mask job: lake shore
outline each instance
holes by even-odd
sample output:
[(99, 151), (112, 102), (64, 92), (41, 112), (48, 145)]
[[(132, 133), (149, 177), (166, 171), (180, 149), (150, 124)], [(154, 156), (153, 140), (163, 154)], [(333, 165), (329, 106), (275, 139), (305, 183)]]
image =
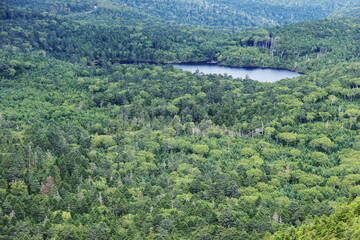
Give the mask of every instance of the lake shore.
[[(283, 67), (269, 67), (250, 65), (244, 65), (246, 66), (238, 65), (231, 65), (223, 64), (222, 62), (218, 61), (200, 61), (192, 62), (170, 61), (164, 61), (142, 60), (135, 61), (123, 60), (110, 60), (107, 62), (109, 62), (113, 64), (119, 63), (117, 64), (162, 64), (160, 65), (171, 64), (192, 65), (210, 64), (212, 65), (229, 67), (230, 68), (236, 68), (257, 69), (268, 69), (285, 70), (298, 73), (302, 75), (307, 73), (296, 71), (296, 70)], [(90, 62), (89, 61), (88, 65), (103, 65), (103, 61), (98, 60), (95, 60)]]
[(171, 64), (183, 70), (190, 71), (194, 73), (199, 72), (206, 74), (220, 74), (227, 75), (231, 76), (235, 78), (248, 78), (262, 82), (275, 82), (287, 78), (291, 78), (296, 77), (301, 75), (301, 74), (290, 70), (284, 69), (267, 68), (249, 67), (241, 67), (225, 66), (216, 64), (208, 63), (192, 63), (190, 64), (178, 63)]

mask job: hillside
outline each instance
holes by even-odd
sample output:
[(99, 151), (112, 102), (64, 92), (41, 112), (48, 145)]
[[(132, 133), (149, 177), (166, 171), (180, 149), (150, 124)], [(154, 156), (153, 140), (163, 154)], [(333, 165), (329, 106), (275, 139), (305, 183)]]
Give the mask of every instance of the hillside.
[(360, 18), (346, 19), (330, 19), (287, 25), (279, 27), (266, 29), (255, 28), (234, 30), (185, 27), (177, 25), (164, 25), (160, 26), (153, 24), (135, 26), (124, 23), (120, 26), (97, 24), (83, 24), (45, 12), (29, 12), (25, 10), (9, 9), (3, 23), (0, 38), (0, 44), (4, 49), (15, 48), (21, 51), (45, 51), (58, 59), (78, 63), (85, 63), (102, 62), (103, 66), (110, 62), (134, 61), (149, 62), (209, 62), (214, 60), (223, 65), (237, 66), (286, 68), (301, 72), (308, 72), (335, 65), (344, 61), (350, 62), (359, 61), (360, 49), (358, 36), (360, 35)]
[(359, 239), (360, 237), (359, 227), (360, 206), (358, 197), (352, 203), (346, 204), (329, 217), (324, 217), (316, 218), (299, 227), (298, 229), (292, 228), (288, 229), (284, 229), (278, 232), (273, 236), (267, 239), (313, 239), (317, 238), (328, 239)]
[[(162, 4), (149, 10), (148, 0), (133, 6), (133, 1), (123, 8), (125, 1), (77, 1), (17, 0), (0, 8), (0, 239), (224, 239), (335, 239), (358, 238), (360, 166), (360, 106), (359, 17), (352, 10), (351, 19), (342, 16), (267, 28), (213, 28), (174, 24), (170, 24), (168, 18), (152, 12), (170, 12), (161, 8)], [(306, 72), (301, 77), (269, 83), (220, 75), (207, 75), (183, 71), (164, 62), (205, 62), (214, 60), (224, 65), (286, 68)], [(347, 6), (324, 0), (316, 4), (305, 1), (271, 1), (272, 5), (297, 8), (303, 6), (314, 8), (329, 6), (328, 14)], [(209, 1), (191, 1), (191, 4), (223, 4), (230, 8), (236, 7), (226, 1)], [(109, 11), (114, 13), (114, 23), (104, 18)], [(190, 1), (170, 1), (175, 4), (189, 4)]]
[(22, 0), (13, 0), (10, 4), (38, 11), (46, 11), (55, 14), (63, 15), (75, 20), (91, 22), (95, 19), (99, 22), (110, 24), (121, 24), (126, 23), (137, 24), (140, 22), (147, 22), (185, 24), (196, 26), (231, 27), (267, 27), (292, 23), (300, 22), (325, 18), (337, 13), (355, 8), (360, 6), (357, 0), (338, 1), (334, 0), (311, 1), (305, 0), (298, 1), (268, 0), (249, 0), (243, 1), (221, 0), (168, 0), (164, 1), (148, 0), (102, 0), (94, 1), (78, 0), (74, 1), (68, 0), (59, 0), (55, 1), (47, 0), (34, 0), (30, 1)]
[[(330, 214), (350, 196), (358, 196), (359, 161), (359, 118), (358, 64), (344, 64), (332, 69), (273, 84), (260, 83), (248, 80), (226, 78), (219, 76), (198, 76), (172, 68), (149, 65), (139, 66), (115, 66), (106, 72), (100, 69), (89, 69), (66, 64), (48, 57), (26, 55), (6, 56), (20, 75), (1, 79), (1, 173), (2, 203), (1, 232), (4, 239), (17, 239), (28, 236), (44, 236), (63, 239), (86, 239), (92, 236), (102, 239), (136, 237), (151, 239), (161, 237), (205, 239), (210, 235), (221, 239), (235, 238), (256, 239), (266, 233), (275, 231), (284, 224), (291, 225), (306, 219), (309, 214), (319, 216)], [(257, 129), (263, 129), (264, 133), (259, 134)]]

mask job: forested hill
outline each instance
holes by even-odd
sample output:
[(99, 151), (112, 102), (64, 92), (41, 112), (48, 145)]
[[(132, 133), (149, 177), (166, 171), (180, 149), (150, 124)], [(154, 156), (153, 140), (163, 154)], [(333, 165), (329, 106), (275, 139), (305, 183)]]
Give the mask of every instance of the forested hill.
[(251, 26), (271, 26), (318, 19), (327, 17), (332, 13), (345, 9), (352, 8), (356, 6), (360, 6), (358, 2), (353, 0), (347, 1), (338, 1), (330, 0), (318, 1), (296, 0), (290, 1), (278, 0), (274, 1), (264, 0), (259, 1), (249, 0), (242, 1), (224, 0), (204, 0), (200, 1), (192, 0), (169, 0), (165, 1), (147, 0), (123, 0), (126, 4), (135, 8), (154, 15), (159, 16), (165, 20), (195, 25), (208, 26), (232, 26), (236, 27)]
[(357, 0), (346, 0), (342, 1), (330, 0), (313, 1), (303, 0), (293, 0), (289, 1), (279, 0), (248, 0), (244, 1), (222, 0), (165, 0), (161, 1), (151, 0), (100, 0), (96, 1), (78, 0), (59, 0), (55, 1), (49, 0), (12, 0), (10, 4), (34, 10), (43, 10), (48, 12), (67, 16), (73, 19), (92, 21), (96, 19), (99, 21), (109, 20), (107, 24), (111, 23), (130, 22), (135, 25), (138, 22), (155, 22), (182, 24), (188, 24), (198, 26), (237, 27), (244, 27), (255, 26), (266, 27), (305, 21), (319, 19), (327, 17), (337, 12), (355, 8), (360, 6)]
[[(359, 19), (355, 11), (350, 18), (325, 19), (265, 29), (256, 28), (236, 29), (208, 28), (154, 23), (164, 16), (152, 16), (146, 4), (121, 8), (123, 1), (81, 1), (16, 0), (7, 5), (0, 1), (0, 239), (62, 239), (157, 239), (232, 240), (241, 239), (358, 239), (358, 229), (360, 185), (360, 109)], [(273, 83), (263, 83), (244, 78), (186, 72), (167, 64), (118, 64), (122, 61), (166, 62), (171, 61), (212, 61), (227, 65), (282, 67), (304, 71), (306, 75)], [(114, 14), (114, 23), (103, 17), (110, 12)], [(321, 6), (333, 1), (319, 1)], [(287, 5), (294, 6), (295, 1), (287, 1)], [(319, 6), (308, 2), (307, 7)], [(93, 14), (100, 9), (102, 14)]]
[(359, 64), (342, 64), (335, 68), (272, 84), (261, 83), (248, 79), (233, 79), (229, 77), (209, 75), (194, 75), (168, 66), (140, 65), (116, 65), (109, 69), (81, 67), (56, 60), (51, 57), (2, 52), (2, 58), (17, 70), (18, 75), (1, 78), (1, 142), (0, 153), (1, 205), (0, 230), (2, 239), (54, 238), (59, 239), (159, 239), (258, 239), (286, 226), (295, 226), (311, 216), (330, 215), (341, 205), (358, 195), (360, 143), (359, 132)]
[(329, 217), (326, 216), (322, 217), (313, 219), (315, 220), (310, 221), (296, 229), (296, 228), (283, 229), (267, 239), (277, 240), (286, 239), (293, 240), (302, 239), (360, 239), (360, 226), (359, 222), (360, 210), (360, 198), (356, 198), (352, 203), (346, 204)]
[(158, 62), (205, 62), (216, 61), (223, 65), (286, 68), (302, 72), (307, 72), (335, 65), (344, 61), (351, 62), (359, 60), (360, 49), (358, 36), (360, 35), (360, 20), (359, 16), (349, 19), (343, 18), (320, 20), (266, 29), (255, 28), (234, 30), (224, 29), (213, 29), (188, 27), (182, 27), (178, 25), (163, 25), (159, 26), (155, 24), (141, 25), (131, 25), (127, 22), (117, 25), (109, 25), (97, 24), (97, 19), (91, 24), (81, 24), (62, 17), (42, 11), (38, 12), (29, 12), (29, 10), (9, 8), (4, 12), (0, 37), (0, 45), (4, 48), (15, 48), (22, 51), (43, 51), (59, 59), (74, 63), (91, 64), (96, 62), (105, 65), (116, 62), (127, 61)]

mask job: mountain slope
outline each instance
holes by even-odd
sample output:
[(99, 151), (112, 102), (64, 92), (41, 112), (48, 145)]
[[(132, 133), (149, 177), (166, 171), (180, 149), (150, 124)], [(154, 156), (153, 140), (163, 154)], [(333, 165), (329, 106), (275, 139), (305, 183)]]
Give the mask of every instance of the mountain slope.
[(297, 228), (282, 229), (282, 231), (277, 232), (271, 237), (267, 239), (311, 239), (360, 239), (360, 226), (358, 220), (360, 216), (360, 202), (358, 197), (350, 203), (346, 204), (336, 211), (336, 213), (328, 217), (323, 217), (317, 218), (307, 221), (307, 223)]
[(110, 68), (97, 68), (75, 65), (44, 56), (1, 52), (2, 65), (9, 74), (0, 78), (2, 106), (1, 104), (0, 186), (1, 236), (6, 239), (32, 238), (85, 239), (92, 237), (107, 239), (130, 238), (239, 239), (258, 239), (268, 232), (274, 232), (284, 225), (293, 225), (306, 219), (309, 213), (315, 216), (329, 215), (350, 196), (358, 196), (359, 157), (359, 64), (344, 63), (336, 67), (293, 79), (280, 81), (274, 84), (261, 83), (248, 79), (233, 79), (229, 77), (209, 75), (194, 75), (169, 66), (143, 65), (115, 65)]
[(204, 62), (217, 61), (222, 65), (286, 68), (302, 72), (306, 72), (334, 65), (344, 61), (358, 61), (360, 56), (359, 35), (360, 18), (346, 19), (329, 19), (295, 24), (267, 29), (254, 29), (233, 31), (229, 30), (186, 27), (182, 27), (178, 25), (163, 25), (159, 26), (155, 24), (139, 25), (127, 25), (124, 21), (123, 25), (81, 24), (62, 17), (56, 16), (46, 13), (30, 13), (24, 10), (9, 10), (3, 24), (0, 44), (4, 48), (13, 48), (27, 51), (44, 50), (60, 59), (78, 63), (89, 63), (100, 62), (105, 65), (109, 62), (135, 61), (152, 62)]
[(24, 7), (28, 9), (49, 11), (51, 13), (64, 15), (79, 20), (91, 21), (88, 15), (92, 15), (91, 19), (99, 21), (108, 24), (121, 24), (130, 21), (134, 24), (141, 22), (155, 22), (182, 24), (188, 24), (196, 26), (237, 27), (246, 27), (253, 26), (266, 27), (324, 18), (336, 12), (360, 6), (356, 0), (348, 0), (339, 2), (334, 0), (314, 1), (267, 1), (269, 0), (257, 1), (201, 0), (168, 0), (164, 1), (146, 0), (113, 0), (89, 1), (79, 0), (75, 1), (65, 0), (59, 0), (55, 1), (43, 0), (28, 1), (24, 0), (9, 1), (9, 4)]
[[(120, 2), (98, 1), (41, 1), (43, 7), (37, 5), (40, 1), (12, 1), (20, 7), (0, 5), (0, 239), (155, 239), (238, 239), (331, 238), (358, 237), (357, 225), (360, 176), (360, 99), (359, 18), (326, 19), (266, 29), (253, 28), (236, 30), (205, 28), (155, 23), (162, 18), (130, 7), (121, 8)], [(169, 64), (135, 63), (142, 60), (148, 62), (221, 60), (221, 64), (284, 67), (303, 70), (308, 74), (292, 79), (285, 79), (272, 84), (220, 75), (193, 74), (176, 68)], [(114, 16), (114, 23), (105, 17), (110, 11)], [(96, 16), (98, 9), (104, 12)]]

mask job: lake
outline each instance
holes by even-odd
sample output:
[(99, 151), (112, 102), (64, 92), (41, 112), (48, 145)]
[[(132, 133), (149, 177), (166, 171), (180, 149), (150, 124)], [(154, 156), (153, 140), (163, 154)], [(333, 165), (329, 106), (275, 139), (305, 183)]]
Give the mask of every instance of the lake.
[(302, 75), (299, 73), (287, 70), (266, 68), (255, 68), (233, 67), (221, 66), (213, 64), (173, 64), (173, 66), (177, 67), (183, 70), (190, 71), (194, 73), (198, 70), (200, 73), (209, 74), (222, 74), (222, 75), (226, 74), (231, 76), (234, 78), (245, 78), (247, 75), (251, 79), (260, 81), (261, 82), (274, 82), (283, 79), (296, 77)]

